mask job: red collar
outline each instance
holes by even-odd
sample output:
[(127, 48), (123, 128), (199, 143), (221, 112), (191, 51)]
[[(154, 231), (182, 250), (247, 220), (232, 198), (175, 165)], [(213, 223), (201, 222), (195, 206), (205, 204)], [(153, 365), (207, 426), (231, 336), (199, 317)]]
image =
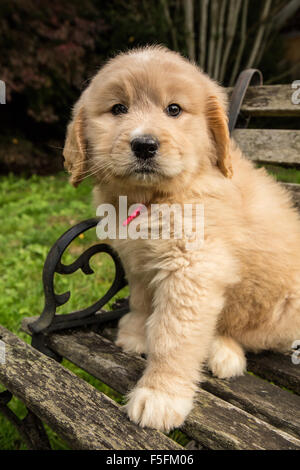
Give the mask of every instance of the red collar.
[(139, 216), (143, 208), (143, 205), (140, 205), (133, 213), (129, 215), (125, 221), (123, 221), (122, 225), (125, 226), (126, 226), (134, 219)]

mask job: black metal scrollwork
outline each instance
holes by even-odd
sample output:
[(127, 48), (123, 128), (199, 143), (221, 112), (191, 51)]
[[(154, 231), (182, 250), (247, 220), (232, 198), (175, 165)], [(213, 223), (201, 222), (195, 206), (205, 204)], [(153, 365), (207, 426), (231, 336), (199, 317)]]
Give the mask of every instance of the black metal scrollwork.
[(7, 390), (0, 393), (0, 410), (3, 415), (11, 422), (18, 431), (25, 442), (29, 450), (51, 450), (51, 448), (48, 437), (41, 421), (35, 414), (28, 409), (26, 416), (21, 420), (8, 406), (8, 404), (13, 397), (11, 393)]
[[(123, 267), (117, 254), (109, 245), (102, 243), (93, 246), (89, 248), (75, 261), (71, 265), (66, 265), (61, 262), (62, 255), (70, 244), (77, 236), (94, 227), (99, 223), (100, 218), (92, 218), (84, 221), (72, 227), (60, 237), (52, 247), (46, 259), (43, 270), (43, 283), (45, 299), (45, 305), (41, 316), (35, 321), (29, 324), (29, 328), (33, 333), (33, 343), (37, 349), (41, 349), (39, 340), (43, 335), (40, 334), (98, 323), (102, 323), (116, 319), (128, 312), (128, 302), (119, 302), (112, 311), (101, 311), (101, 309), (111, 298), (127, 284)], [(56, 308), (66, 303), (70, 297), (70, 291), (61, 294), (56, 294), (54, 288), (54, 277), (55, 273), (64, 274), (70, 274), (80, 269), (87, 275), (92, 274), (93, 271), (89, 264), (90, 260), (97, 253), (108, 253), (112, 258), (115, 265), (115, 278), (108, 292), (98, 301), (84, 309), (66, 314), (56, 315)]]

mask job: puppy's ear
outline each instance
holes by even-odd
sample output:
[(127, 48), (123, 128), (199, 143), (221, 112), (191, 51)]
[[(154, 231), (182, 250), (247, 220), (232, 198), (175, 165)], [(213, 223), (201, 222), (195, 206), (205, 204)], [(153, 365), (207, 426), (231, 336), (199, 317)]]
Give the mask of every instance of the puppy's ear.
[(77, 113), (76, 111), (72, 121), (68, 124), (66, 139), (63, 152), (63, 155), (65, 159), (64, 165), (66, 169), (71, 175), (70, 182), (76, 187), (82, 181), (86, 164), (87, 157), (86, 152), (86, 144), (84, 136), (84, 110), (82, 106)]
[(228, 120), (225, 112), (219, 100), (216, 96), (209, 96), (207, 103), (207, 110), (208, 122), (209, 128), (213, 136), (215, 143), (217, 155), (217, 164), (221, 171), (226, 177), (231, 178), (233, 174), (231, 159), (229, 152), (229, 139)]

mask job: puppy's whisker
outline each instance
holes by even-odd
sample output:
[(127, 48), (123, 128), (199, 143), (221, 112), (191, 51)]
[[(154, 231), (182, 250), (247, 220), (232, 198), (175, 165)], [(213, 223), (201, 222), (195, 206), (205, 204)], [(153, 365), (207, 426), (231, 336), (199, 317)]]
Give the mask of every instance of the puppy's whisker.
[(73, 153), (83, 154), (82, 153), (82, 152), (78, 150), (73, 149), (69, 149), (68, 152)]
[(83, 172), (83, 176), (77, 180), (80, 181), (80, 182), (89, 177), (93, 176), (97, 174), (104, 173), (102, 172), (106, 170), (106, 168), (104, 168), (99, 165), (99, 166), (92, 168), (88, 170), (85, 171), (87, 172)]
[[(73, 169), (77, 169), (83, 167), (82, 171), (80, 172), (83, 174), (90, 173), (88, 172), (95, 170), (93, 169), (97, 169), (101, 170), (102, 169), (101, 165), (92, 164), (91, 166), (87, 168), (85, 163), (80, 162), (78, 163), (73, 165), (72, 168)], [(84, 168), (85, 166), (85, 170)]]
[[(98, 161), (86, 162), (78, 161), (80, 162), (76, 162), (71, 166), (75, 169), (82, 166), (86, 166), (87, 164), (91, 165), (91, 168), (97, 167), (101, 168), (101, 165), (109, 165), (109, 162), (108, 162), (104, 160), (100, 160)], [(77, 151), (77, 152), (81, 153), (78, 151)]]

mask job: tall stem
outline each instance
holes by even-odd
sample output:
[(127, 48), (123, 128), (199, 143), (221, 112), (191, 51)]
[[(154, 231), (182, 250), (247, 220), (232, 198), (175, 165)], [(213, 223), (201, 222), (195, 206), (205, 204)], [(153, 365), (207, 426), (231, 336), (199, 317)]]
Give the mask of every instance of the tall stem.
[(200, 2), (200, 19), (199, 42), (199, 51), (198, 60), (200, 67), (204, 70), (205, 70), (206, 60), (206, 55), (207, 33), (207, 28), (208, 10), (209, 0), (199, 0)]
[(195, 44), (194, 21), (194, 1), (192, 0), (185, 0), (184, 2), (185, 20), (186, 40), (188, 53), (189, 57), (191, 60), (195, 60)]

